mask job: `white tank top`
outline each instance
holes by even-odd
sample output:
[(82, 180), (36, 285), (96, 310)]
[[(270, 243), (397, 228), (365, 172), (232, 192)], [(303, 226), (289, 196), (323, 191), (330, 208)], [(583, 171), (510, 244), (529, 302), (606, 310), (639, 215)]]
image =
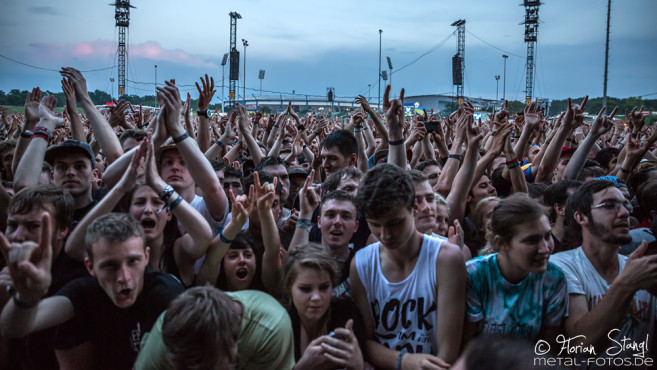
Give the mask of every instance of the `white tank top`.
[(436, 265), (438, 253), (444, 241), (424, 235), (420, 253), (414, 269), (408, 277), (399, 283), (390, 283), (382, 273), (380, 263), (379, 242), (370, 245), (356, 253), (355, 261), (359, 277), (365, 289), (370, 309), (370, 314), (374, 327), (375, 339), (388, 348), (398, 351), (404, 348), (410, 353), (416, 353), (437, 354), (436, 323)]

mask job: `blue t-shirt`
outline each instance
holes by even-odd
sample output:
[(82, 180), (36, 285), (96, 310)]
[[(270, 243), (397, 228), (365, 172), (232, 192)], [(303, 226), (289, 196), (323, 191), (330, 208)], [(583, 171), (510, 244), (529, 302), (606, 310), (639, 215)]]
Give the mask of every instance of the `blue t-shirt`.
[(550, 262), (545, 273), (539, 274), (529, 273), (527, 277), (518, 284), (509, 283), (502, 274), (497, 261), (497, 254), (493, 254), (474, 259), (467, 262), (466, 266), (468, 275), (466, 299), (467, 303), (466, 311), (469, 322), (479, 322), (479, 333), (499, 334), (507, 334), (533, 341), (537, 339), (542, 327), (560, 327), (568, 311), (568, 296), (566, 280), (563, 272)]

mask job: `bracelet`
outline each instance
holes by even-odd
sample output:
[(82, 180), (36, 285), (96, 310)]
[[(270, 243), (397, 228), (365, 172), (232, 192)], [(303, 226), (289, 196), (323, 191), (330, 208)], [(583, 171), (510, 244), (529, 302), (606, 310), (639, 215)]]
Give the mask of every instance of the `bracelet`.
[(183, 198), (180, 194), (173, 203), (172, 203), (168, 206), (168, 210), (173, 211), (176, 207), (182, 203), (183, 199)]
[(365, 126), (364, 125), (363, 130), (367, 130), (368, 128), (369, 127)]
[(516, 161), (512, 163), (507, 163), (507, 165), (508, 169), (512, 169), (517, 167), (521, 164), (520, 163), (519, 161)]
[(225, 144), (220, 140), (216, 140), (215, 144), (223, 148), (225, 148)]
[(304, 144), (302, 148), (305, 149), (307, 148), (307, 144)]
[(313, 134), (319, 134), (319, 132), (317, 131), (312, 131)]
[(401, 370), (402, 360), (403, 356), (407, 353), (406, 348), (402, 348), (400, 353), (397, 359), (396, 364), (396, 368), (397, 370)]
[(456, 159), (460, 161), (462, 161), (462, 156), (457, 154), (449, 154), (448, 157), (448, 159)]
[(630, 173), (633, 171), (629, 170), (628, 170), (624, 168), (621, 165), (620, 170), (620, 172), (626, 173)]
[(357, 129), (363, 129), (363, 126), (362, 125), (358, 126), (355, 125), (354, 128)]
[(168, 203), (168, 200), (174, 192), (174, 190), (172, 186), (171, 185), (167, 185), (160, 196), (161, 197), (159, 198)]
[(45, 140), (48, 146), (50, 144), (50, 140), (51, 138), (49, 135), (45, 134), (42, 132), (33, 132), (31, 138), (32, 140), (36, 138), (41, 138)]
[(298, 218), (297, 220), (296, 227), (299, 228), (304, 229), (308, 231), (312, 228), (312, 222), (310, 219), (306, 219)]
[(360, 129), (359, 130), (355, 130), (352, 132), (356, 133), (359, 133), (363, 131), (364, 130)]
[(222, 242), (227, 244), (231, 244), (234, 240), (235, 239), (228, 239), (223, 235), (223, 231), (221, 228), (219, 231), (219, 237)]
[(21, 137), (26, 138), (28, 139), (32, 137), (32, 134), (31, 134), (27, 132), (21, 132), (20, 135)]
[(173, 139), (173, 143), (177, 143), (181, 142), (186, 139), (190, 137), (188, 133), (186, 131), (185, 133), (176, 138)]
[(197, 115), (200, 117), (203, 116), (207, 118), (209, 118), (209, 114), (208, 109), (204, 110), (201, 110), (197, 111)]
[(15, 306), (22, 309), (30, 309), (38, 305), (39, 301), (29, 304), (21, 301), (15, 296), (18, 294), (14, 293), (12, 296), (12, 300), (13, 300)]
[(400, 145), (405, 143), (405, 141), (402, 137), (402, 139), (395, 141), (389, 141), (388, 145)]
[(516, 162), (518, 162), (518, 158), (516, 157), (512, 159), (508, 161), (506, 161), (506, 163), (507, 165), (512, 164)]

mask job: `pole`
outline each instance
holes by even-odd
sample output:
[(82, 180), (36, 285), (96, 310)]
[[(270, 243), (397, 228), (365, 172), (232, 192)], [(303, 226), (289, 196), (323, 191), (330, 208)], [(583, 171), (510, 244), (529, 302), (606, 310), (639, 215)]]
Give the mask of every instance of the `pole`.
[(224, 92), (225, 74), (225, 64), (223, 64), (222, 67), (222, 85), (221, 102), (222, 100), (221, 107), (221, 112), (224, 113)]
[(262, 79), (260, 79), (260, 91), (259, 95), (262, 96)]
[(503, 87), (503, 100), (506, 100), (505, 94), (506, 82), (506, 64), (508, 57), (508, 55), (503, 55), (504, 62)]
[(110, 95), (112, 99), (114, 98), (113, 93), (113, 88), (115, 79), (112, 77), (111, 76), (110, 81), (112, 86), (111, 90)]
[(607, 105), (607, 93), (608, 71), (609, 50), (610, 36), (610, 20), (611, 4), (611, 0), (608, 0), (607, 19), (606, 45), (605, 52), (604, 80), (603, 95), (603, 101), (602, 103), (603, 107)]
[(381, 35), (383, 31), (380, 28), (379, 33), (380, 38), (379, 53), (379, 57), (378, 78), (378, 107), (377, 109), (381, 110), (381, 53), (382, 37)]
[(371, 84), (368, 84), (368, 103), (371, 99)]
[(248, 41), (244, 39), (242, 39), (244, 48), (244, 61), (243, 80), (243, 92), (244, 104), (246, 107), (246, 97), (245, 93), (246, 77), (246, 48), (248, 45)]
[(157, 65), (154, 66), (155, 76), (155, 106), (158, 107), (157, 94)]
[(494, 100), (498, 101), (499, 85), (499, 81), (500, 77), (499, 75), (495, 75), (496, 83), (496, 99)]

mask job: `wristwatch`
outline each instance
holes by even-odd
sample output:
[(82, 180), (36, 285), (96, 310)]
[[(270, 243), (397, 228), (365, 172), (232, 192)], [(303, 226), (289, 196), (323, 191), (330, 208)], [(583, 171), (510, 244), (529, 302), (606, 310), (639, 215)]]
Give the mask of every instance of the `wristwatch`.
[(197, 115), (199, 116), (203, 116), (207, 118), (209, 118), (209, 110), (207, 109), (205, 110), (201, 110), (197, 111)]

